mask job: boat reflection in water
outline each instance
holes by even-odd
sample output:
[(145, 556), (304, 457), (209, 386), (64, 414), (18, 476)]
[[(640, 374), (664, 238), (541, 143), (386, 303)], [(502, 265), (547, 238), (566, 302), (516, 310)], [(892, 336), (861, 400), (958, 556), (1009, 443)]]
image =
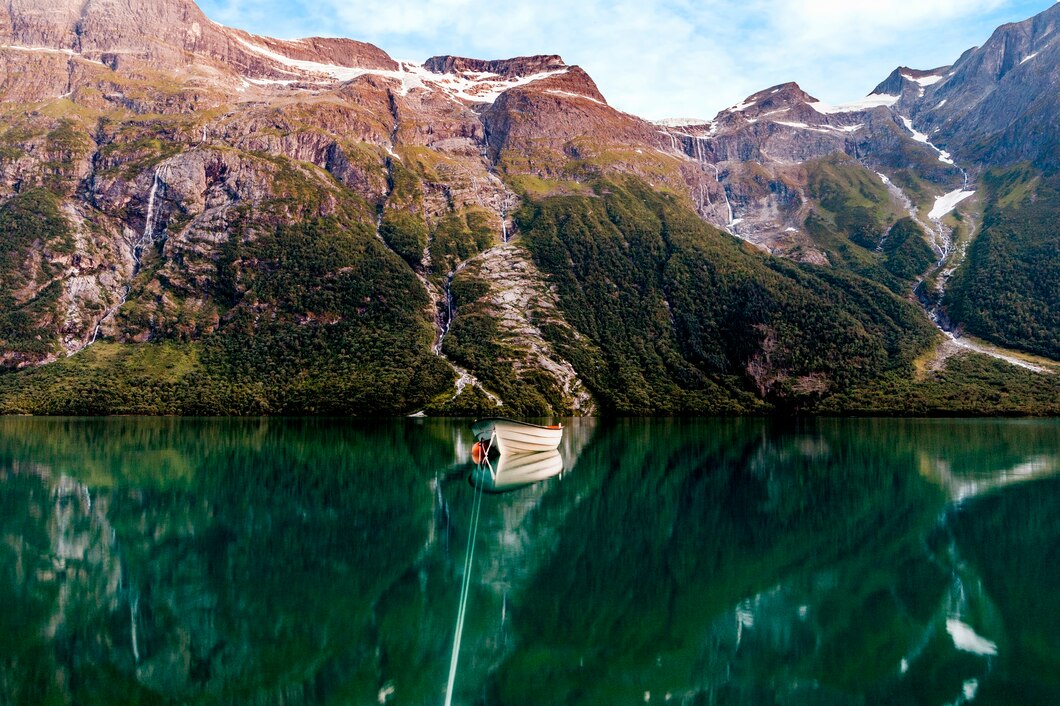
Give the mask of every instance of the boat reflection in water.
[(470, 483), (483, 492), (497, 494), (512, 491), (547, 480), (562, 473), (564, 469), (562, 457), (557, 450), (534, 453), (519, 453), (502, 455), (496, 459), (485, 459), (473, 469), (469, 477)]

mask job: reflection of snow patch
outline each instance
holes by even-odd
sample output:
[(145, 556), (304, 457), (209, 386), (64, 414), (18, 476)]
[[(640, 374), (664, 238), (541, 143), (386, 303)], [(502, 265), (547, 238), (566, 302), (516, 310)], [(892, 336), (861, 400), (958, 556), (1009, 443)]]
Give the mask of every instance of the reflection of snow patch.
[(951, 618), (946, 621), (946, 628), (954, 643), (955, 647), (959, 650), (983, 656), (993, 656), (997, 654), (997, 647), (995, 643), (977, 634), (971, 627), (957, 619)]

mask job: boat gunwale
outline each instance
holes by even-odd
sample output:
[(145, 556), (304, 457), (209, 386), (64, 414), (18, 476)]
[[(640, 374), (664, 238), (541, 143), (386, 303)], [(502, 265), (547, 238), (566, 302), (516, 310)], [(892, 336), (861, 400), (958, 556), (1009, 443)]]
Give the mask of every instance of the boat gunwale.
[(562, 424), (551, 426), (541, 425), (514, 419), (501, 417), (487, 417), (489, 418), (477, 419), (472, 424), (473, 428), (483, 423), (492, 422), (508, 422), (533, 428), (555, 431), (564, 429)]

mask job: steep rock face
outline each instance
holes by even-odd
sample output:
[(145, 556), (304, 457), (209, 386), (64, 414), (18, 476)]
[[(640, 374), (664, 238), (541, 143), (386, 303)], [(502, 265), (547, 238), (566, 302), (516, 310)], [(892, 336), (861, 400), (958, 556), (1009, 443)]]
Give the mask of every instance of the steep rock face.
[(502, 60), (482, 60), (471, 58), (446, 55), (429, 58), (424, 64), (424, 68), (436, 74), (452, 74), (487, 73), (511, 77), (518, 77), (560, 70), (567, 68), (561, 57), (557, 55), (541, 55)]
[(852, 104), (836, 106), (825, 104), (790, 82), (762, 90), (720, 113), (712, 122), (698, 125), (661, 126), (674, 139), (673, 148), (708, 169), (723, 190), (727, 219), (718, 219), (720, 212), (712, 202), (696, 208), (705, 218), (769, 252), (817, 264), (829, 263), (824, 251), (837, 246), (815, 243), (808, 222), (820, 205), (808, 187), (806, 171), (799, 166), (832, 155), (846, 155), (860, 163), (864, 172), (898, 173), (915, 166), (917, 179), (927, 181), (929, 191), (921, 196), (925, 205), (936, 190), (942, 194), (962, 182), (962, 172), (951, 162), (940, 161), (938, 151), (920, 139), (903, 120), (903, 105), (912, 105), (925, 90), (922, 84), (936, 81), (938, 72), (920, 72), (900, 68), (872, 94)]
[(1055, 149), (1060, 99), (1060, 6), (1055, 4), (1034, 18), (1000, 27), (982, 47), (967, 52), (939, 82), (930, 87), (913, 112), (923, 131), (937, 136), (938, 141), (956, 154), (982, 163), (1007, 164), (1023, 160), (1039, 160), (1050, 169), (1060, 164)]
[(396, 69), (398, 65), (377, 47), (351, 40), (313, 38), (291, 42), (255, 37), (244, 32), (223, 27), (209, 20), (191, 0), (162, 0), (146, 3), (135, 0), (12, 0), (0, 13), (0, 41), (7, 45), (52, 50), (78, 55), (113, 66), (129, 58), (191, 65), (207, 58), (239, 70), (265, 69), (278, 60), (255, 49), (260, 47), (297, 61), (318, 62), (348, 67)]
[(566, 89), (577, 87), (567, 83), (558, 84), (563, 88), (551, 88), (543, 81), (538, 85), (506, 91), (485, 113), (484, 120), (488, 133), (488, 144), (493, 158), (498, 161), (507, 150), (526, 160), (525, 165), (513, 165), (513, 169), (534, 171), (555, 176), (562, 170), (568, 158), (579, 158), (583, 150), (588, 153), (604, 149), (609, 145), (633, 146), (638, 145), (656, 146), (664, 144), (657, 131), (640, 119), (618, 112), (590, 96), (576, 95)]

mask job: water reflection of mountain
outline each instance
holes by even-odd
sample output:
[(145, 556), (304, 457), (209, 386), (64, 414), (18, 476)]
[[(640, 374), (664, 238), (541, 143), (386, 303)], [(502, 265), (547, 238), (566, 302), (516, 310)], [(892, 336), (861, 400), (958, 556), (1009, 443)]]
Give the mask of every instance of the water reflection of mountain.
[[(526, 649), (516, 650), (491, 683), (493, 700), (505, 703), (631, 703), (642, 699), (739, 703), (864, 703), (952, 703), (972, 687), (990, 694), (990, 679), (1004, 679), (1004, 665), (1021, 659), (1014, 653), (992, 663), (956, 649), (944, 626), (954, 570), (946, 560), (939, 522), (948, 515), (946, 493), (914, 472), (924, 452), (985, 473), (991, 463), (1001, 472), (1025, 459), (1058, 453), (1057, 425), (1015, 426), (1001, 432), (988, 424), (825, 421), (804, 428), (778, 429), (765, 423), (739, 422), (711, 425), (709, 434), (697, 423), (618, 424), (600, 435), (581, 460), (609, 468), (606, 479), (559, 528), (560, 544), (525, 591), (535, 599), (521, 604), (514, 623), (531, 627)], [(968, 623), (989, 625), (990, 600), (967, 599)], [(555, 668), (545, 686), (534, 679), (544, 660)], [(1051, 596), (1049, 584), (1037, 583), (1029, 591)], [(1051, 652), (1054, 671), (1060, 652)]]
[[(1060, 427), (1055, 422), (823, 421), (787, 427), (760, 420), (704, 421), (604, 422), (576, 433), (578, 447), (561, 449), (567, 467), (563, 477), (483, 501), (456, 703), (567, 704), (670, 703), (954, 703), (972, 688), (976, 703), (998, 703), (1019, 692), (1027, 703), (1060, 703), (1060, 630), (1052, 599), (1057, 584), (1060, 482), (1042, 469), (1060, 450)], [(466, 455), (464, 425), (438, 421), (361, 422), (0, 419), (0, 680), (0, 704), (76, 703), (439, 704), (444, 694), (474, 489), (463, 480), (446, 483), (443, 472)], [(974, 634), (997, 646), (995, 657), (957, 649), (946, 622), (953, 611)]]
[[(358, 702), (374, 701), (378, 692), (373, 609), (380, 597), (401, 576), (424, 543), (431, 504), (425, 462), (447, 452), (445, 439), (422, 434), (410, 445), (400, 425), (363, 429), (317, 423), (251, 422), (222, 424), (131, 420), (82, 421), (6, 420), (0, 451), (6, 459), (0, 535), (16, 538), (1, 548), (4, 603), (19, 606), (15, 626), (0, 626), (0, 634), (19, 637), (3, 646), (3, 684), (16, 684), (15, 703), (128, 703), (165, 696), (180, 699), (203, 698), (236, 703), (319, 703), (318, 695), (342, 689)], [(48, 462), (31, 469), (13, 459), (22, 443)], [(89, 488), (91, 483), (91, 506), (63, 487)], [(158, 472), (157, 458), (181, 473)]]

